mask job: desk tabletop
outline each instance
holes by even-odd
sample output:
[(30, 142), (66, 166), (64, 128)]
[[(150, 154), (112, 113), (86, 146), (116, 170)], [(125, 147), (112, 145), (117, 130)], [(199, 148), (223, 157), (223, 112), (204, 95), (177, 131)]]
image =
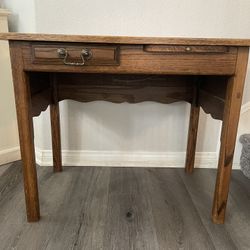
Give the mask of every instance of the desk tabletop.
[(100, 36), (78, 35), (51, 34), (26, 33), (17, 33), (12, 32), (8, 33), (0, 33), (0, 40), (26, 41), (33, 41), (56, 42), (69, 42), (96, 43), (119, 44), (153, 44), (184, 45), (210, 45), (239, 46), (250, 46), (250, 39), (238, 39), (206, 38), (188, 38), (166, 37), (138, 37), (116, 36)]

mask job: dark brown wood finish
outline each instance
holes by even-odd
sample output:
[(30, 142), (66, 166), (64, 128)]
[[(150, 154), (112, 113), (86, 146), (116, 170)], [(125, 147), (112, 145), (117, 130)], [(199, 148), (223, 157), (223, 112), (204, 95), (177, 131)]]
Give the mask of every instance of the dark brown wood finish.
[(74, 74), (58, 74), (58, 96), (59, 100), (72, 99), (84, 102), (102, 100), (117, 103), (127, 102), (132, 103), (136, 103), (146, 101), (154, 101), (164, 103), (170, 103), (184, 100), (188, 102), (192, 102), (192, 86), (193, 82), (191, 82), (192, 77), (176, 76), (167, 77), (163, 76), (143, 75), (114, 75), (92, 74), (86, 74), (82, 75)]
[[(223, 223), (230, 180), (230, 176), (242, 95), (246, 69), (248, 50), (250, 40), (230, 39), (197, 39), (173, 38), (106, 37), (32, 34), (0, 34), (0, 39), (10, 39), (11, 54), (20, 138), (24, 172), (24, 179), (28, 220), (35, 221), (39, 219), (39, 208), (34, 151), (32, 116), (37, 116), (50, 105), (54, 169), (56, 171), (62, 171), (61, 154), (59, 107), (58, 102), (65, 99), (71, 99), (83, 102), (102, 100), (118, 103), (124, 102), (135, 103), (146, 101), (154, 101), (164, 103), (183, 101), (191, 103), (190, 121), (186, 163), (186, 172), (193, 172), (200, 106), (214, 118), (223, 120), (223, 126), (221, 140), (221, 148), (217, 180), (214, 199), (213, 214), (213, 222), (218, 223)], [(91, 50), (91, 56), (80, 67), (78, 62), (82, 63), (81, 53), (85, 50)], [(67, 61), (57, 52), (61, 48), (66, 49), (68, 54)]]
[(38, 190), (37, 183), (37, 177), (35, 157), (34, 144), (33, 123), (32, 118), (30, 89), (28, 77), (27, 73), (23, 71), (22, 56), (22, 52), (20, 48), (17, 43), (13, 43), (10, 48), (11, 57), (16, 59), (12, 61), (13, 82), (14, 84), (16, 107), (19, 132), (21, 154), (23, 163), (23, 169), (24, 187), (26, 203), (27, 214), (27, 218), (29, 222), (33, 222), (38, 221), (40, 217), (39, 204)]
[(31, 95), (32, 109), (32, 116), (38, 116), (43, 111), (45, 111), (50, 104), (52, 99), (51, 98), (52, 94), (51, 92), (51, 88), (49, 74), (45, 73), (34, 74), (29, 72), (29, 82)]
[[(103, 53), (104, 59), (101, 59), (93, 50), (93, 57), (87, 61), (85, 67), (64, 65), (63, 60), (57, 53), (57, 50), (61, 48), (71, 48), (73, 59), (80, 58), (80, 53), (83, 48), (91, 48), (91, 45), (87, 43), (57, 43), (27, 42), (20, 42), (20, 45), (22, 45), (24, 61), (24, 68), (28, 71), (53, 72), (90, 73), (128, 74), (146, 74), (191, 75), (233, 75), (235, 71), (235, 64), (237, 56), (237, 48), (231, 46), (223, 53), (194, 52), (187, 51), (180, 53), (173, 50), (170, 52), (154, 52), (144, 50), (144, 45), (121, 45), (112, 53), (115, 57), (112, 62), (110, 59), (105, 61), (105, 56), (108, 57), (107, 53)], [(39, 48), (42, 47), (49, 46), (49, 52), (38, 54), (39, 58), (34, 55), (34, 48)], [(93, 48), (97, 49), (99, 45), (100, 50), (104, 48), (102, 44), (95, 44)], [(114, 44), (110, 44), (111, 48), (114, 49)]]
[(61, 144), (60, 123), (60, 114), (59, 110), (58, 91), (58, 85), (57, 78), (55, 74), (51, 74), (50, 79), (51, 86), (52, 98), (50, 106), (51, 126), (52, 147), (53, 155), (53, 162), (54, 172), (61, 172), (62, 170), (62, 163), (61, 148)]
[(100, 36), (78, 35), (52, 34), (23, 33), (18, 33), (13, 32), (9, 33), (0, 33), (0, 40), (27, 41), (34, 41), (57, 42), (77, 42), (111, 44), (137, 44), (170, 45), (187, 45), (222, 46), (250, 46), (250, 39), (237, 39), (205, 38), (195, 38), (173, 37), (139, 37), (117, 36)]
[(208, 53), (224, 53), (229, 52), (229, 47), (225, 46), (214, 46), (190, 45), (144, 45), (144, 51), (150, 52), (163, 53)]
[(74, 46), (67, 44), (57, 44), (53, 45), (47, 44), (43, 44), (39, 45), (33, 45), (32, 47), (33, 63), (38, 64), (64, 64), (62, 58), (58, 54), (58, 49), (65, 49), (68, 53), (70, 59), (68, 60), (80, 61), (80, 54), (83, 49), (88, 49), (91, 53), (90, 59), (86, 61), (86, 65), (119, 65), (119, 46), (94, 46), (86, 45), (78, 46), (80, 45)]
[(216, 119), (222, 120), (223, 118), (224, 109), (226, 93), (228, 78), (229, 77), (219, 76), (221, 77), (215, 76), (211, 76), (213, 77), (207, 77), (203, 78), (199, 88), (199, 106), (201, 106), (205, 112), (211, 114), (212, 117)]
[(212, 217), (213, 222), (220, 224), (224, 223), (225, 218), (225, 214), (227, 201), (232, 168), (235, 145), (239, 118), (244, 86), (247, 67), (248, 60), (249, 48), (247, 47), (239, 48), (237, 61), (236, 68), (236, 72), (235, 76), (230, 77), (228, 81), (225, 103), (222, 130), (220, 152), (218, 167), (216, 186), (215, 190)]
[(194, 169), (195, 157), (196, 145), (198, 129), (199, 119), (200, 108), (199, 103), (199, 90), (200, 84), (198, 81), (194, 87), (193, 96), (193, 100), (191, 104), (190, 113), (189, 129), (188, 134), (188, 140), (186, 154), (185, 171), (188, 173), (192, 173)]

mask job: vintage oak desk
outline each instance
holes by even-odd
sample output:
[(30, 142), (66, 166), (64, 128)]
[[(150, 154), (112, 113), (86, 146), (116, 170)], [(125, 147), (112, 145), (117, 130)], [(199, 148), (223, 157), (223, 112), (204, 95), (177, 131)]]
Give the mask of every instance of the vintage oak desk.
[(37, 116), (50, 105), (54, 171), (62, 171), (60, 133), (59, 110), (58, 102), (65, 99), (71, 99), (84, 102), (103, 100), (118, 103), (124, 102), (135, 103), (145, 101), (154, 101), (164, 103), (183, 101), (189, 102), (191, 106), (187, 152), (185, 169), (187, 173), (192, 173), (194, 167), (195, 151), (200, 106), (215, 119), (223, 120), (217, 178), (212, 213), (212, 219), (215, 224), (224, 222), (238, 123), (247, 65), (250, 40), (222, 39), (147, 38), (139, 37), (112, 37), (34, 34), (7, 33), (9, 34), (0, 34), (0, 39), (9, 40), (20, 140), (21, 152), (23, 163), (24, 184), (28, 221), (38, 221), (40, 217), (35, 156), (33, 137), (33, 126), (32, 117)]

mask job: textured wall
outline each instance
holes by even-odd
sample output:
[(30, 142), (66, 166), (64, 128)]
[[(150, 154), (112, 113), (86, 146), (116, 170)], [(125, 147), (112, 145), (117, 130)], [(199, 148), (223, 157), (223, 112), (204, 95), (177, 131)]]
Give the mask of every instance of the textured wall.
[[(143, 0), (131, 1), (112, 0), (100, 1), (95, 0), (89, 1), (76, 0), (70, 1), (65, 0), (57, 1), (46, 0), (33, 2), (26, 10), (20, 9), (18, 14), (22, 23), (26, 22), (26, 28), (20, 26), (19, 30), (33, 31), (33, 27), (25, 20), (27, 12), (37, 32), (102, 35), (165, 36), (208, 37), (221, 37), (250, 38), (250, 1), (246, 0), (232, 1), (234, 0), (188, 1), (177, 0), (173, 1), (160, 0), (154, 1)], [(168, 106), (154, 103), (145, 103), (133, 105), (125, 104), (114, 105), (109, 103), (98, 102), (83, 104), (70, 101), (61, 103), (62, 117), (62, 140), (63, 148), (67, 150), (79, 150), (108, 151), (112, 152), (117, 150), (121, 152), (184, 152), (186, 147), (186, 137), (188, 122), (188, 115), (189, 105), (182, 103), (172, 104)], [(217, 152), (220, 123), (202, 114), (200, 123), (198, 151), (203, 152)], [(51, 149), (50, 138), (47, 132), (50, 126), (48, 112), (44, 112), (41, 117), (35, 119), (36, 146), (43, 150)], [(244, 99), (244, 103), (250, 100), (250, 80), (248, 77)]]
[[(18, 150), (18, 137), (15, 108), (12, 81), (10, 64), (9, 47), (7, 41), (0, 41), (0, 94), (0, 117), (1, 115), (0, 124), (0, 165), (5, 163), (19, 159), (20, 157)], [(7, 14), (6, 10), (0, 9), (0, 32), (8, 32), (7, 18)]]
[(0, 2), (2, 5), (2, 7), (11, 10), (12, 14), (9, 18), (9, 21), (10, 31), (29, 32), (35, 32), (36, 30), (36, 25), (35, 8), (35, 4), (34, 0), (3, 0)]

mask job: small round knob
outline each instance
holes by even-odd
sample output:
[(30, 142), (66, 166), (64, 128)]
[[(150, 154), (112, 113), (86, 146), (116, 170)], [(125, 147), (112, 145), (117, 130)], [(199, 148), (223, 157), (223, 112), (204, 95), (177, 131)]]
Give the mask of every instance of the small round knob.
[(88, 60), (91, 59), (92, 55), (92, 51), (89, 49), (83, 49), (81, 52), (82, 56), (86, 59), (84, 60)]
[(191, 47), (187, 47), (184, 49), (188, 52), (192, 51), (191, 50)]
[(66, 53), (67, 55), (67, 50), (64, 48), (59, 48), (57, 51), (58, 55), (61, 57), (65, 57)]

